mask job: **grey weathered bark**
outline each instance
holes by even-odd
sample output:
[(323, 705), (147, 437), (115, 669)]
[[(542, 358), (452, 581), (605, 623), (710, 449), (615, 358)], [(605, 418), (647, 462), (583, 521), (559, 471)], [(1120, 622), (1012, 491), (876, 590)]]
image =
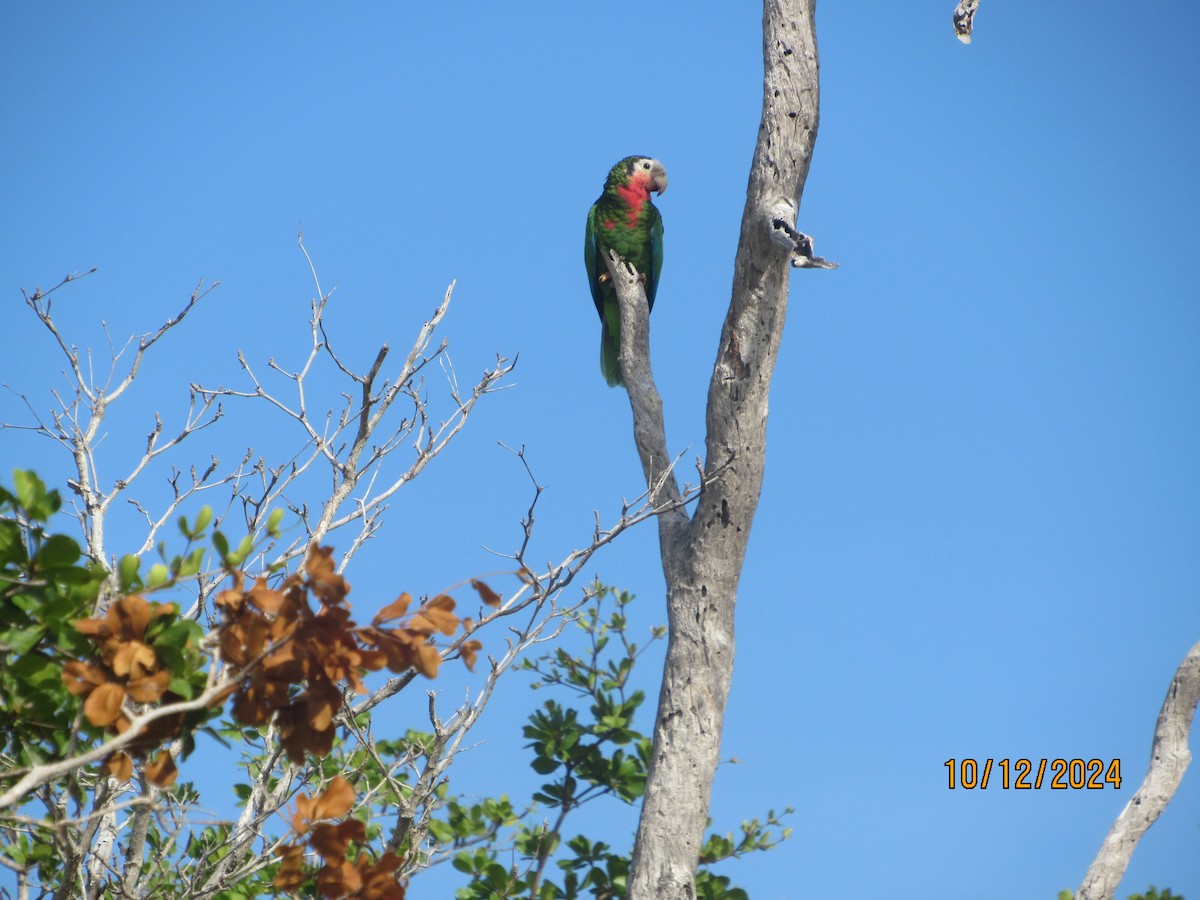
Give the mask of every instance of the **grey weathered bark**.
[(1200, 642), (1190, 650), (1176, 671), (1159, 714), (1153, 739), (1150, 765), (1141, 786), (1118, 816), (1086, 874), (1075, 900), (1111, 900), (1121, 881), (1134, 851), (1142, 836), (1157, 819), (1175, 794), (1191, 759), (1188, 745), (1190, 729), (1200, 698)]
[[(733, 664), (735, 604), (739, 579), (763, 478), (768, 394), (784, 323), (791, 267), (833, 267), (811, 254), (811, 241), (794, 228), (818, 126), (818, 58), (813, 15), (816, 0), (766, 0), (764, 12), (764, 82), (762, 119), (751, 169), (729, 307), (708, 392), (704, 487), (693, 515), (676, 505), (659, 515), (661, 554), (668, 594), (669, 639), (654, 734), (654, 746), (627, 891), (630, 900), (694, 898), (694, 874), (706, 824)], [(621, 307), (622, 328), (620, 360), (632, 407), (637, 448), (656, 505), (679, 495), (663, 430), (662, 405), (649, 368), (647, 307), (638, 279), (621, 265), (612, 268)]]

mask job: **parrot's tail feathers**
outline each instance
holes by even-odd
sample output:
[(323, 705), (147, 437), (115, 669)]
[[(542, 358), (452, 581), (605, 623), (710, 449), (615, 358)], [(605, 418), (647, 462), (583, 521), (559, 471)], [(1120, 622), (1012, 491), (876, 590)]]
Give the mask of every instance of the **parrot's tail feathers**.
[(609, 333), (607, 328), (602, 323), (602, 335), (600, 355), (600, 364), (602, 373), (609, 387), (623, 386), (624, 383), (620, 368), (618, 356), (618, 346)]

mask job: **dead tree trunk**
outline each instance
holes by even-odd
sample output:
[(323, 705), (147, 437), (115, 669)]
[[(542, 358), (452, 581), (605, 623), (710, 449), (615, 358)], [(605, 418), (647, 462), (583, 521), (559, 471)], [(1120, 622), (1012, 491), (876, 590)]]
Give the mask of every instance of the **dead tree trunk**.
[[(818, 126), (818, 59), (813, 16), (815, 0), (766, 0), (763, 23), (765, 64), (762, 121), (754, 154), (734, 271), (733, 291), (708, 392), (705, 485), (692, 516), (679, 505), (659, 515), (661, 553), (668, 594), (669, 641), (654, 733), (654, 748), (633, 857), (628, 895), (631, 900), (694, 898), (694, 873), (706, 823), (733, 663), (735, 606), (738, 584), (763, 478), (769, 389), (783, 329), (791, 267), (833, 267), (812, 256), (811, 242), (794, 227)], [(621, 266), (612, 266), (622, 317), (620, 360), (632, 407), (638, 452), (656, 505), (680, 497), (663, 431), (662, 404), (649, 368), (647, 308), (637, 277)]]

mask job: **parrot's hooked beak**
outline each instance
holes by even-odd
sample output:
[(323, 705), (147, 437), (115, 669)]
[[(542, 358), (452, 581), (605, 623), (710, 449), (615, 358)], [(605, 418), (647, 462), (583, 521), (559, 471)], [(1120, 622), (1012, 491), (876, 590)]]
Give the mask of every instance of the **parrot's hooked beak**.
[(656, 163), (651, 173), (654, 186), (653, 190), (660, 194), (660, 195), (666, 191), (668, 183), (667, 175), (662, 165)]

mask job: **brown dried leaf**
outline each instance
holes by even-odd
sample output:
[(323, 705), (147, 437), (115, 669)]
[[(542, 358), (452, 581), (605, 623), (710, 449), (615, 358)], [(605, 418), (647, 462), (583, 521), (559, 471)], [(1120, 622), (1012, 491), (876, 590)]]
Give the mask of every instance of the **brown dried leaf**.
[[(386, 654), (380, 651), (374, 650), (360, 650), (361, 664), (362, 668), (368, 671), (377, 671), (382, 668), (387, 664), (388, 658)], [(365, 689), (360, 680), (356, 679), (356, 693), (362, 693)], [(357, 688), (362, 687), (362, 692)]]
[(158, 661), (154, 650), (139, 640), (130, 640), (119, 644), (111, 662), (112, 670), (117, 676), (139, 678), (158, 668)]
[(80, 619), (72, 620), (71, 623), (79, 633), (89, 636), (100, 636), (104, 637), (108, 636), (107, 624), (104, 618), (93, 618), (91, 619)]
[(154, 608), (141, 595), (127, 595), (119, 600), (108, 609), (106, 616), (110, 632), (114, 635), (130, 639), (140, 640), (144, 635), (146, 627), (154, 616)]
[(241, 724), (254, 727), (265, 725), (270, 720), (271, 711), (263, 701), (263, 693), (259, 684), (252, 682), (239, 691), (231, 708), (235, 720)]
[(269, 615), (276, 614), (289, 603), (284, 593), (270, 588), (265, 579), (259, 578), (252, 589), (246, 595), (256, 607)]
[(214, 599), (214, 604), (219, 607), (231, 613), (237, 613), (243, 608), (246, 594), (242, 590), (226, 589), (217, 593)]
[(413, 599), (409, 593), (404, 592), (394, 601), (379, 611), (372, 620), (372, 625), (378, 625), (384, 622), (402, 617), (406, 612)]
[(232, 625), (221, 628), (219, 636), (220, 657), (223, 661), (236, 666), (242, 666), (252, 658), (245, 647), (246, 633), (244, 627), (237, 625)]
[(349, 812), (355, 799), (355, 791), (349, 782), (341, 776), (335, 776), (324, 792), (317, 797), (313, 806), (311, 819), (328, 819), (337, 818)]
[(376, 875), (369, 884), (365, 884), (359, 895), (360, 900), (405, 900), (406, 894), (406, 886), (391, 880), (391, 876), (385, 875)]
[(310, 588), (322, 603), (328, 606), (343, 603), (350, 590), (349, 584), (338, 574), (332, 558), (333, 547), (318, 547), (314, 544), (310, 548), (305, 564), (305, 571), (308, 576)]
[(481, 601), (486, 605), (493, 608), (500, 606), (502, 602), (502, 597), (491, 589), (489, 586), (480, 580), (474, 579), (471, 582), (471, 586), (479, 593)]
[(344, 861), (350, 842), (364, 840), (366, 835), (365, 823), (357, 819), (349, 819), (337, 824), (320, 824), (313, 827), (309, 845), (313, 849), (328, 863), (336, 864)]
[(130, 680), (126, 685), (126, 690), (130, 698), (136, 702), (149, 703), (158, 701), (168, 688), (170, 679), (169, 673), (164, 670), (160, 670), (152, 675)]
[(309, 823), (314, 819), (313, 811), (317, 803), (306, 794), (301, 793), (296, 796), (296, 811), (293, 815), (291, 826), (293, 831), (298, 835), (304, 835), (308, 830)]
[(397, 855), (389, 851), (373, 864), (368, 864), (361, 855), (356, 863), (362, 876), (363, 886), (358, 896), (362, 900), (405, 900), (405, 887), (396, 881), (394, 873), (399, 869), (402, 861)]
[(305, 719), (307, 725), (317, 731), (324, 731), (330, 728), (334, 717), (340, 708), (342, 698), (341, 693), (332, 682), (322, 679), (313, 683), (305, 693)]
[(132, 759), (125, 753), (120, 751), (109, 756), (104, 762), (104, 767), (111, 776), (122, 782), (127, 782), (132, 776)]
[(400, 867), (403, 861), (401, 857), (391, 851), (387, 851), (370, 867), (372, 871), (379, 873), (391, 873), (397, 871)]
[[(277, 643), (293, 635), (297, 630), (299, 626), (299, 620), (294, 618), (277, 617), (269, 622), (264, 623), (267, 628), (267, 634), (271, 643)], [(260, 617), (257, 621), (263, 621)]]
[(72, 660), (63, 667), (62, 679), (69, 692), (76, 696), (89, 695), (96, 687), (105, 683), (108, 676), (103, 670), (89, 664)]
[(392, 875), (381, 873), (368, 877), (364, 875), (364, 886), (358, 896), (362, 900), (405, 900), (407, 887), (394, 881)]
[(436, 678), (441, 660), (440, 652), (433, 645), (423, 644), (416, 649), (416, 654), (411, 666), (427, 678)]
[(416, 648), (397, 643), (389, 646), (386, 651), (388, 658), (387, 668), (392, 672), (401, 673), (406, 671), (413, 667), (416, 653)]
[(307, 713), (306, 704), (302, 698), (297, 704), (279, 710), (276, 716), (276, 723), (279, 729), (280, 741), (291, 762), (301, 765), (310, 755), (325, 756), (331, 752), (337, 729), (331, 726), (323, 730), (314, 729), (307, 722)]
[(113, 724), (119, 717), (126, 694), (125, 689), (120, 685), (113, 682), (107, 682), (96, 687), (89, 695), (84, 704), (84, 714), (91, 724), (98, 727), (104, 727)]
[(318, 871), (316, 878), (316, 883), (319, 893), (326, 898), (342, 898), (356, 895), (362, 885), (361, 877), (355, 866), (347, 860), (336, 866), (327, 865)]
[(282, 849), (280, 867), (274, 880), (274, 886), (283, 891), (293, 891), (301, 887), (306, 879), (303, 869), (304, 847), (300, 845), (285, 845)]
[(413, 646), (424, 639), (402, 629), (383, 630), (369, 626), (359, 631), (361, 639), (369, 645), (375, 647), (385, 657), (387, 669), (394, 672), (403, 672), (410, 668), (414, 652)]
[(431, 609), (440, 609), (448, 611), (452, 611), (456, 605), (455, 601), (451, 596), (444, 594), (440, 594), (428, 600), (423, 605), (422, 610)]
[(441, 610), (433, 609), (417, 613), (409, 621), (407, 627), (413, 631), (426, 636), (439, 632), (448, 636), (454, 634), (460, 621), (453, 614)]
[(479, 640), (464, 641), (459, 647), (460, 656), (469, 670), (473, 672), (475, 663), (477, 659), (477, 651), (482, 648), (482, 644)]
[(298, 764), (302, 763), (307, 755), (322, 757), (328, 756), (332, 751), (333, 745), (336, 735), (336, 728), (331, 727), (322, 731), (314, 730), (308, 733), (303, 741), (293, 741), (293, 749), (297, 752), (294, 757), (288, 757)]
[(146, 764), (144, 768), (147, 779), (157, 787), (166, 787), (174, 783), (178, 775), (178, 771), (174, 760), (169, 752), (165, 749), (159, 751), (152, 762)]
[(274, 649), (263, 658), (263, 671), (272, 680), (287, 682), (299, 682), (306, 674), (305, 660), (296, 655), (296, 649), (295, 644), (289, 641)]

